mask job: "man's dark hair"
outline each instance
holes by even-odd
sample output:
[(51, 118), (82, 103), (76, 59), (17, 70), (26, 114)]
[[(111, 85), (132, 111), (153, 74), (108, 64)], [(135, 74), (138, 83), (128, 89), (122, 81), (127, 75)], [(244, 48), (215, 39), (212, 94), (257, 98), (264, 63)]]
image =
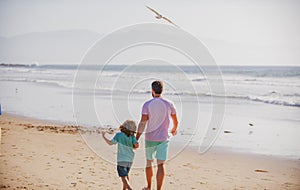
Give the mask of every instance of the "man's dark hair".
[(152, 86), (151, 84), (153, 91), (154, 89), (155, 94), (161, 94), (163, 90), (163, 83), (160, 81), (156, 81), (152, 82)]

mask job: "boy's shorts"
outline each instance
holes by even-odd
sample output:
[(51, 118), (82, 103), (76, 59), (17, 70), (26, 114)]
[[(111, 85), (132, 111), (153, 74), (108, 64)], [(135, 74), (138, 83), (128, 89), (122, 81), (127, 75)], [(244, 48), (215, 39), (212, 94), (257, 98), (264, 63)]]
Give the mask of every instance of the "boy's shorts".
[(117, 165), (117, 169), (119, 177), (123, 177), (128, 176), (130, 169), (132, 165), (132, 162), (118, 162)]
[(155, 142), (157, 141), (147, 141), (146, 139), (145, 144), (146, 151), (146, 156), (147, 160), (153, 160), (154, 158), (154, 157), (159, 160), (166, 160), (167, 156), (168, 147), (169, 141)]

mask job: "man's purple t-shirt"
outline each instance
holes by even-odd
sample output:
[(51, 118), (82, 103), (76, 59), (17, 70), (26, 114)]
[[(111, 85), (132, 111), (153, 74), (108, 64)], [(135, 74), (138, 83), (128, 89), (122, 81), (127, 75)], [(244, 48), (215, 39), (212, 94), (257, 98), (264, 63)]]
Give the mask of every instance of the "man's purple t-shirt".
[(168, 129), (170, 121), (170, 115), (172, 115), (176, 114), (176, 111), (174, 105), (170, 102), (162, 98), (154, 98), (144, 103), (142, 110), (142, 115), (148, 115), (148, 120), (146, 129), (145, 134), (145, 140), (151, 141), (155, 141), (159, 142), (164, 141), (168, 139)]

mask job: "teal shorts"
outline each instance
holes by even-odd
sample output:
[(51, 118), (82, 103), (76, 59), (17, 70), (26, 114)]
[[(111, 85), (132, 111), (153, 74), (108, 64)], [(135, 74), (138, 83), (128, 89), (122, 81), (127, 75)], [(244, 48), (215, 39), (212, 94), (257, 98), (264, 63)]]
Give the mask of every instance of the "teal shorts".
[(147, 160), (153, 160), (155, 157), (158, 160), (166, 160), (167, 158), (168, 147), (169, 141), (158, 142), (154, 141), (147, 141), (146, 139), (145, 143), (146, 155)]

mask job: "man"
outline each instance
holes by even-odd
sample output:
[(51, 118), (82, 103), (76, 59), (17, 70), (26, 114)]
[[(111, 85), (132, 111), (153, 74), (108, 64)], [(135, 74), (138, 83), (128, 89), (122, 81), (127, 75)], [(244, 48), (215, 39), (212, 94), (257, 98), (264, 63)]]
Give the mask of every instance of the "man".
[(142, 110), (141, 120), (138, 127), (138, 132), (136, 137), (138, 141), (146, 127), (145, 138), (146, 158), (147, 160), (146, 171), (147, 187), (144, 188), (144, 190), (151, 190), (152, 184), (153, 170), (152, 163), (153, 165), (154, 156), (157, 160), (158, 167), (156, 176), (157, 184), (157, 190), (161, 190), (165, 175), (165, 161), (167, 157), (168, 143), (168, 129), (171, 116), (173, 123), (173, 127), (171, 131), (172, 135), (176, 135), (177, 133), (178, 122), (175, 108), (173, 104), (167, 100), (163, 99), (161, 95), (163, 91), (163, 83), (160, 81), (154, 81), (151, 86), (152, 86), (152, 99), (144, 103)]

